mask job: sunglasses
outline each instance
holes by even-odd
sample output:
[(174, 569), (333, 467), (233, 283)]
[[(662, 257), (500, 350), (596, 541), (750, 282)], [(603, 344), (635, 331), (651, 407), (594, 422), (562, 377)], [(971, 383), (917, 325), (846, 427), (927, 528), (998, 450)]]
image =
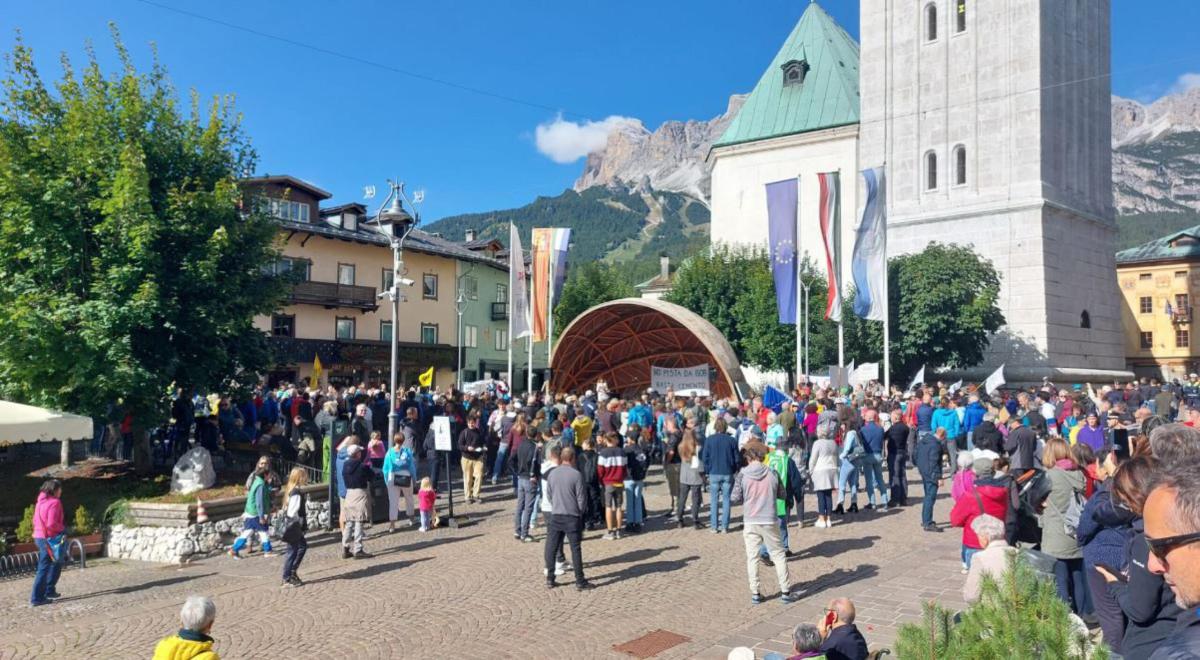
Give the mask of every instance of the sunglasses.
[(1161, 562), (1165, 565), (1167, 562), (1166, 558), (1169, 553), (1180, 547), (1194, 543), (1200, 542), (1200, 532), (1194, 532), (1192, 533), (1156, 539), (1146, 537), (1145, 539), (1149, 547), (1150, 552)]

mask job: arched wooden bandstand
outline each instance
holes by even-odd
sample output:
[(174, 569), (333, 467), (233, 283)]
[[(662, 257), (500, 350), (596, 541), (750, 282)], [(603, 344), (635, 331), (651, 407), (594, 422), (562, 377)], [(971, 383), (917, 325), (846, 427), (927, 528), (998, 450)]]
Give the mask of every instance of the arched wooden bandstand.
[(712, 324), (688, 309), (662, 300), (635, 298), (626, 298), (598, 305), (584, 312), (569, 325), (558, 340), (551, 359), (551, 390), (557, 392), (580, 392), (592, 388), (602, 379), (613, 393), (643, 390), (651, 385), (651, 367), (682, 368), (708, 364), (711, 371), (711, 392), (714, 397), (739, 399), (747, 390), (739, 362), (727, 340)]

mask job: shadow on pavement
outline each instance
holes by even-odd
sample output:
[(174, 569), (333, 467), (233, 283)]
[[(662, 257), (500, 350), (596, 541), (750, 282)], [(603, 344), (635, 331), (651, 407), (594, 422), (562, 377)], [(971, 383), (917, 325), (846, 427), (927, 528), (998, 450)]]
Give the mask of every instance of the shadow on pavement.
[(217, 571), (194, 575), (185, 575), (132, 585), (75, 596), (61, 598), (56, 601), (61, 603), (77, 601), (99, 596), (133, 593), (148, 589), (167, 586), (211, 576), (217, 575)]
[(598, 587), (614, 584), (625, 580), (632, 579), (649, 574), (655, 574), (676, 571), (684, 568), (690, 563), (700, 558), (694, 555), (678, 560), (668, 560), (634, 564), (622, 570), (594, 577), (588, 579)]
[(384, 556), (401, 552), (414, 552), (435, 546), (441, 546), (449, 544), (483, 537), (482, 533), (465, 536), (457, 536), (435, 537), (413, 543), (388, 548), (372, 554), (376, 556)]
[(840, 586), (875, 577), (878, 573), (878, 566), (871, 564), (863, 564), (851, 570), (843, 569), (838, 569), (830, 573), (822, 575), (808, 582), (800, 583), (794, 583), (791, 588), (792, 593), (798, 593), (805, 597), (829, 588)]
[(590, 567), (596, 567), (614, 564), (629, 563), (648, 560), (661, 554), (666, 551), (678, 549), (678, 546), (673, 545), (659, 548), (647, 548), (634, 550), (618, 555), (599, 560), (595, 562), (588, 562), (586, 565)]
[(881, 540), (880, 536), (875, 535), (856, 538), (832, 539), (825, 541), (806, 549), (800, 551), (793, 556), (790, 561), (816, 557), (832, 557), (849, 551), (865, 549), (874, 546), (874, 541)]
[[(375, 564), (366, 564), (360, 569), (323, 577), (305, 582), (306, 585), (342, 580), (353, 580), (376, 576), (385, 573), (405, 568), (421, 562), (433, 560), (432, 556), (415, 558)], [(346, 560), (350, 561), (363, 561), (361, 560)]]

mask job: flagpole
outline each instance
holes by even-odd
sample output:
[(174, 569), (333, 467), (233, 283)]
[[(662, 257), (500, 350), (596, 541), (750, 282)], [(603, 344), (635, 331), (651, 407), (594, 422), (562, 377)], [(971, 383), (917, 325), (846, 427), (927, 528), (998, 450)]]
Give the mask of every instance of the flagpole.
[(883, 233), (884, 251), (883, 266), (884, 270), (883, 279), (884, 284), (883, 291), (884, 312), (883, 329), (883, 339), (884, 385), (885, 395), (890, 393), (890, 279), (888, 265), (887, 232), (886, 227), (887, 208), (886, 203), (887, 199), (886, 192), (886, 162), (880, 169), (878, 179), (876, 183), (878, 191), (877, 204), (881, 204), (884, 220)]
[(552, 238), (550, 248), (549, 271), (548, 275), (547, 310), (547, 371), (551, 369), (552, 350), (553, 342), (553, 300), (555, 277), (555, 270), (556, 252), (552, 232)]
[[(841, 221), (842, 211), (840, 172), (840, 167), (837, 171), (838, 175), (837, 198), (836, 202), (837, 216), (832, 220), (835, 227), (835, 260), (834, 267), (836, 275), (834, 280), (838, 289), (836, 298), (841, 302), (842, 276), (842, 248), (841, 241), (842, 225)], [(844, 356), (844, 327), (843, 310), (839, 310), (838, 317), (838, 367), (843, 369), (845, 365)]]
[(512, 303), (514, 292), (514, 274), (512, 266), (513, 258), (513, 246), (510, 240), (509, 251), (509, 280), (508, 293), (505, 300), (508, 332), (507, 330), (507, 376), (506, 383), (509, 388), (510, 397), (514, 392), (513, 373), (513, 352), (512, 348), (513, 340), (513, 307)]
[(533, 370), (534, 362), (533, 345), (532, 332), (528, 337), (528, 358), (527, 381), (527, 394), (533, 393)]
[(806, 317), (804, 306), (804, 288), (801, 265), (802, 226), (799, 205), (799, 187), (802, 179), (797, 174), (796, 244), (795, 249), (796, 289), (797, 300), (796, 305), (796, 389), (800, 386), (802, 375), (806, 373), (804, 369), (803, 356), (804, 350), (803, 321)]

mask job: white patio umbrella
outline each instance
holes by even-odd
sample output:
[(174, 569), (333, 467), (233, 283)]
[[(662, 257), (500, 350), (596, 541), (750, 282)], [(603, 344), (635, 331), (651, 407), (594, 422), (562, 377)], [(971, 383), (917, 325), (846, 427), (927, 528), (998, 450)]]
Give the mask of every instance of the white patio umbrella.
[(73, 440), (91, 440), (93, 436), (93, 423), (91, 418), (8, 401), (0, 400), (0, 446), (28, 443), (62, 441), (61, 455), (63, 467), (69, 466), (69, 443)]

